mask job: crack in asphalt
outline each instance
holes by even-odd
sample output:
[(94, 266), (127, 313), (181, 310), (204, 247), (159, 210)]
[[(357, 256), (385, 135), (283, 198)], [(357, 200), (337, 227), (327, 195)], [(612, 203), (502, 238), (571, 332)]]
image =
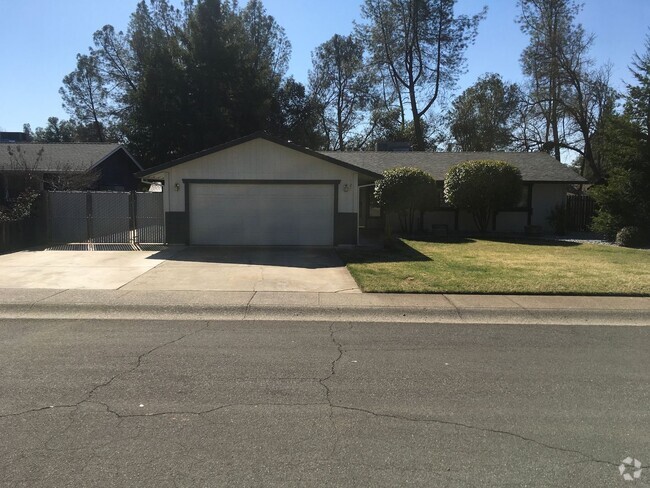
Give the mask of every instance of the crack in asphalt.
[(185, 334), (178, 338), (159, 345), (138, 356), (135, 366), (128, 370), (119, 373), (110, 378), (107, 382), (95, 386), (86, 394), (86, 398), (78, 403), (80, 404), (89, 401), (99, 389), (107, 387), (118, 378), (128, 374), (138, 369), (141, 365), (144, 358), (156, 351), (176, 343), (197, 333), (204, 331), (209, 327), (210, 323), (208, 320), (205, 325), (205, 326)]
[[(336, 347), (338, 353), (330, 364), (329, 374), (322, 378), (313, 378), (324, 388), (326, 402), (292, 403), (232, 403), (220, 405), (206, 410), (196, 411), (171, 411), (137, 414), (122, 414), (112, 409), (108, 404), (92, 399), (96, 392), (111, 385), (115, 380), (136, 370), (141, 366), (145, 358), (156, 351), (176, 343), (184, 339), (207, 329), (210, 325), (209, 320), (204, 326), (155, 347), (139, 355), (134, 366), (113, 376), (109, 380), (95, 386), (85, 394), (84, 398), (77, 403), (46, 406), (13, 413), (1, 414), (0, 418), (5, 418), (25, 415), (55, 409), (78, 409), (83, 403), (101, 405), (111, 414), (120, 419), (148, 417), (159, 417), (173, 415), (195, 415), (200, 416), (235, 407), (282, 406), (286, 407), (309, 406), (327, 406), (329, 410), (329, 418), (334, 434), (334, 442), (330, 455), (330, 459), (335, 456), (340, 440), (334, 414), (335, 410), (340, 410), (361, 413), (378, 418), (385, 418), (407, 422), (447, 425), (469, 430), (510, 437), (534, 444), (549, 450), (574, 454), (584, 458), (584, 462), (604, 464), (618, 468), (620, 462), (613, 462), (596, 458), (591, 455), (578, 450), (556, 446), (510, 431), (477, 426), (443, 419), (410, 417), (403, 415), (377, 412), (369, 409), (334, 403), (331, 398), (332, 392), (331, 387), (327, 384), (336, 374), (337, 365), (344, 355), (345, 350), (341, 342), (336, 337), (335, 323), (330, 323), (329, 328), (329, 338)], [(65, 433), (74, 422), (70, 422), (62, 431), (52, 436), (45, 442), (45, 446)], [(649, 465), (640, 469), (650, 469)]]
[(328, 403), (320, 402), (294, 403), (276, 403), (270, 402), (266, 403), (262, 402), (246, 403), (232, 403), (220, 405), (206, 410), (194, 411), (169, 411), (138, 414), (123, 414), (113, 410), (106, 403), (95, 401), (90, 401), (87, 403), (93, 403), (103, 406), (107, 412), (120, 419), (148, 417), (156, 417), (172, 415), (194, 415), (199, 416), (209, 414), (221, 410), (233, 407), (247, 407), (270, 406), (284, 406), (288, 407), (311, 406), (328, 406)]
[(332, 322), (329, 326), (330, 338), (337, 348), (338, 356), (331, 362), (329, 375), (323, 378), (318, 380), (319, 384), (325, 389), (325, 394), (327, 402), (329, 406), (329, 418), (334, 434), (334, 441), (330, 455), (330, 458), (333, 458), (336, 452), (340, 440), (334, 416), (334, 406), (331, 399), (331, 391), (329, 387), (326, 383), (328, 381), (336, 374), (336, 366), (338, 362), (343, 356), (344, 352), (342, 344), (338, 342), (335, 336), (334, 324)]
[(610, 461), (598, 459), (590, 455), (578, 450), (554, 446), (516, 433), (498, 429), (494, 429), (456, 422), (439, 419), (425, 418), (417, 418), (394, 414), (382, 413), (363, 408), (334, 404), (333, 403), (332, 408), (363, 413), (380, 418), (388, 418), (401, 421), (426, 423), (447, 425), (499, 435), (510, 436), (524, 441), (533, 443), (547, 449), (579, 455), (590, 462), (605, 464), (617, 467), (620, 463), (615, 463)]
[(142, 365), (142, 361), (149, 355), (158, 350), (176, 343), (197, 333), (204, 331), (211, 325), (208, 320), (205, 325), (202, 327), (187, 333), (177, 338), (159, 345), (139, 355), (134, 366), (126, 370), (119, 372), (103, 383), (94, 386), (85, 394), (83, 399), (73, 404), (61, 404), (35, 408), (13, 413), (1, 414), (0, 419), (5, 418), (25, 415), (31, 413), (35, 413), (48, 410), (56, 409), (77, 408), (84, 403), (90, 402), (95, 393), (102, 388), (108, 387), (113, 382), (120, 377), (128, 374), (136, 370)]
[(615, 463), (610, 461), (598, 459), (590, 455), (577, 450), (555, 446), (516, 433), (503, 430), (486, 428), (467, 424), (439, 419), (414, 418), (395, 414), (385, 414), (366, 409), (336, 404), (331, 401), (331, 388), (324, 383), (333, 378), (336, 373), (336, 366), (344, 354), (344, 349), (342, 343), (335, 338), (334, 324), (330, 324), (330, 337), (332, 341), (337, 347), (339, 353), (337, 357), (332, 361), (330, 375), (318, 381), (326, 389), (326, 398), (330, 407), (330, 420), (334, 428), (335, 436), (335, 443), (331, 454), (331, 458), (335, 454), (339, 439), (334, 418), (334, 410), (337, 409), (359, 412), (374, 416), (380, 418), (389, 418), (402, 421), (430, 423), (455, 426), (461, 428), (517, 438), (523, 441), (533, 443), (547, 449), (579, 455), (589, 462), (599, 463), (617, 467), (621, 463)]
[(78, 403), (74, 404), (64, 404), (48, 406), (25, 410), (17, 412), (9, 413), (0, 415), (0, 418), (8, 418), (18, 416), (26, 415), (31, 413), (35, 413), (48, 410), (57, 409), (65, 409), (69, 408), (74, 409), (78, 407), (85, 400), (83, 400)]

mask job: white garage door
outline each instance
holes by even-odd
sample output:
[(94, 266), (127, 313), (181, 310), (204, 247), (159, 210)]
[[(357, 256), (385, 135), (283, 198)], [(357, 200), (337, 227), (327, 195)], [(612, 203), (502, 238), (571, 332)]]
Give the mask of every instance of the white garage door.
[(332, 184), (202, 184), (192, 183), (190, 187), (189, 216), (190, 220), (190, 243), (202, 245), (333, 245), (334, 191)]

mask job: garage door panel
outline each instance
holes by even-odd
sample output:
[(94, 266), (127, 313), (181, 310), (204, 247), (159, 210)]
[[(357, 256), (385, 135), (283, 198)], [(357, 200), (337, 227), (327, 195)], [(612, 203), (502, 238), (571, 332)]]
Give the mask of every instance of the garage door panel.
[(334, 192), (331, 184), (316, 185), (312, 184), (192, 184), (190, 192), (190, 221), (191, 243), (196, 244), (233, 245), (331, 245), (333, 241)]

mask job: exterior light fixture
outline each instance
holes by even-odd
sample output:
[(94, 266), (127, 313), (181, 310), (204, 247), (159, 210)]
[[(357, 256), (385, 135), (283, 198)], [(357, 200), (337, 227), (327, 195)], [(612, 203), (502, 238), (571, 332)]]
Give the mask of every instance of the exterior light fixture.
[(178, 191), (180, 190), (180, 185), (179, 183), (175, 183), (175, 190)]
[(350, 189), (350, 185), (348, 184), (344, 184), (343, 186), (343, 190), (344, 192), (348, 192)]

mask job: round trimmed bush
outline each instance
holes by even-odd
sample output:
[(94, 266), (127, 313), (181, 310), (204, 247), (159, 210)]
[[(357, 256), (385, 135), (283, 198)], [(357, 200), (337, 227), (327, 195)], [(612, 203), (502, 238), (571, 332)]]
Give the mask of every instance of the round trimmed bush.
[(484, 160), (476, 160), (464, 162), (450, 168), (446, 176), (444, 186), (444, 194), (447, 201), (458, 208), (470, 211), (480, 232), (487, 231), (491, 220), (498, 211), (513, 207), (520, 201), (523, 187), (521, 174), (518, 168), (504, 161)]
[(375, 183), (374, 196), (376, 200), (386, 213), (397, 213), (403, 231), (411, 234), (414, 230), (414, 219), (417, 212), (421, 213), (435, 207), (437, 202), (437, 193), (436, 182), (432, 176), (420, 169), (412, 167), (397, 167), (383, 172), (382, 178)]

